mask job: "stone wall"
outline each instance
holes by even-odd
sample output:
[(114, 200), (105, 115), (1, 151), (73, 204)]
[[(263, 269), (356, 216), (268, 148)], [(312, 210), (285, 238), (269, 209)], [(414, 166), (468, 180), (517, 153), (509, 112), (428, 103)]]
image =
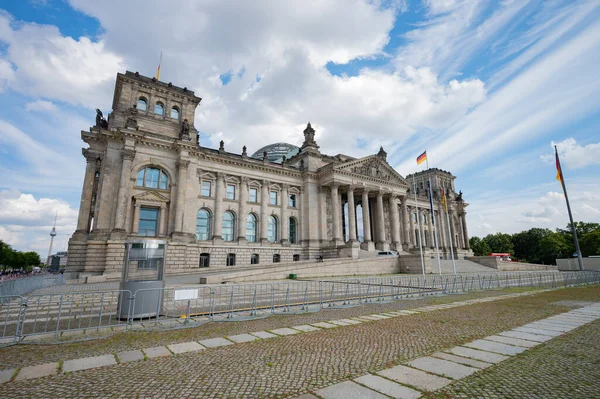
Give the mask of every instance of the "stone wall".
[[(579, 267), (577, 258), (572, 258), (568, 259), (556, 259), (558, 270), (565, 271), (575, 271), (579, 270)], [(583, 258), (583, 264), (585, 270), (593, 270), (600, 271), (600, 258), (592, 258), (586, 257), (588, 258)]]

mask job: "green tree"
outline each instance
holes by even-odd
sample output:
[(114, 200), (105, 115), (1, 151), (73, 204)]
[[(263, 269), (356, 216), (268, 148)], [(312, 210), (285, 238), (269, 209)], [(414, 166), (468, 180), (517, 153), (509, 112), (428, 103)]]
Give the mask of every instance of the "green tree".
[(551, 232), (551, 234), (544, 236), (540, 242), (540, 262), (544, 264), (556, 264), (556, 259), (561, 258), (570, 257), (572, 252), (572, 247), (568, 243), (565, 235), (557, 232)]
[(469, 239), (469, 243), (471, 248), (473, 251), (475, 256), (487, 256), (491, 251), (488, 244), (480, 238), (476, 236), (474, 236)]
[(550, 229), (532, 228), (532, 229), (513, 234), (512, 239), (514, 250), (514, 255), (517, 259), (524, 260), (533, 263), (541, 263), (542, 255), (540, 247), (540, 244), (543, 238), (553, 233)]
[(583, 256), (600, 255), (600, 228), (597, 229), (584, 234), (579, 240), (580, 248)]
[(502, 233), (497, 233), (495, 234), (490, 234), (483, 238), (483, 241), (490, 247), (490, 252), (501, 253), (511, 253), (511, 255), (514, 255), (514, 248), (512, 242), (512, 237), (510, 234)]
[(24, 252), (23, 255), (25, 259), (26, 265), (27, 266), (39, 266), (41, 263), (41, 259), (38, 253), (37, 253), (33, 251), (28, 251), (30, 252)]

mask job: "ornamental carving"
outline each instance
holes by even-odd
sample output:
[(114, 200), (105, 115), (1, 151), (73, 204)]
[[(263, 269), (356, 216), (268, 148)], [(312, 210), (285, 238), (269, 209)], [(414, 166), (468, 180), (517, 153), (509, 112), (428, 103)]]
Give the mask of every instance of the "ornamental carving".
[(393, 177), (388, 172), (383, 170), (382, 165), (378, 160), (373, 158), (362, 164), (356, 166), (351, 169), (353, 173), (365, 176), (370, 177), (376, 178), (384, 180), (389, 180)]
[(178, 169), (187, 169), (191, 162), (188, 160), (180, 160), (178, 161), (177, 161), (176, 165)]
[(137, 151), (129, 149), (125, 149), (121, 151), (121, 153), (123, 160), (133, 161), (134, 158)]

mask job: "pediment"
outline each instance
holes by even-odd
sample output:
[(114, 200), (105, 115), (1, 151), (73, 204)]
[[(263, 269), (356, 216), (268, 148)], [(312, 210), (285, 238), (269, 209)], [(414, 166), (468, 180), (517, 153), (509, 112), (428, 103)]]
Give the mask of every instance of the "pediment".
[(340, 164), (334, 166), (334, 171), (343, 172), (371, 179), (381, 180), (392, 184), (396, 184), (408, 187), (409, 183), (386, 162), (376, 155), (372, 155), (367, 157)]
[(146, 191), (141, 193), (134, 196), (134, 200), (137, 202), (141, 202), (139, 201), (145, 202), (164, 203), (169, 202), (169, 198), (156, 191)]

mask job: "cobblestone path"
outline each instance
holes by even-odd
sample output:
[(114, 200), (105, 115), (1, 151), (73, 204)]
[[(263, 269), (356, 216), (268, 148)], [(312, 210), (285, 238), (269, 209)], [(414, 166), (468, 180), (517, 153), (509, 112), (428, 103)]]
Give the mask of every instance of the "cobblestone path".
[[(7, 383), (2, 388), (1, 396), (8, 398), (144, 397), (184, 398), (188, 397), (229, 398), (291, 397), (374, 371), (465, 342), (491, 335), (571, 309), (567, 300), (597, 301), (600, 296), (600, 286), (589, 286), (542, 293), (537, 295), (436, 311), (369, 323), (258, 341), (115, 366), (70, 373), (34, 380)], [(560, 372), (581, 373), (580, 367), (593, 367), (594, 358), (580, 362), (576, 356), (568, 364), (571, 369)], [(530, 357), (543, 350), (551, 350), (545, 356), (552, 356), (551, 344), (539, 346), (524, 357)], [(535, 362), (520, 364), (524, 374), (531, 373)], [(503, 397), (487, 392), (481, 391), (481, 397)], [(477, 397), (479, 391), (473, 390), (473, 396), (467, 392), (465, 397)], [(466, 379), (457, 383), (456, 388), (470, 380)], [(542, 378), (552, 378), (552, 374), (541, 374)], [(506, 364), (521, 361), (519, 356)], [(598, 328), (598, 322), (585, 328)], [(288, 325), (299, 324), (289, 319)], [(496, 370), (492, 368), (484, 376)], [(369, 307), (371, 314), (376, 309)]]
[(466, 378), (447, 388), (425, 396), (427, 398), (487, 398), (500, 399), (523, 398), (542, 398), (547, 399), (570, 398), (589, 399), (600, 398), (600, 321), (595, 321), (569, 334), (555, 338), (547, 343), (470, 377)]

